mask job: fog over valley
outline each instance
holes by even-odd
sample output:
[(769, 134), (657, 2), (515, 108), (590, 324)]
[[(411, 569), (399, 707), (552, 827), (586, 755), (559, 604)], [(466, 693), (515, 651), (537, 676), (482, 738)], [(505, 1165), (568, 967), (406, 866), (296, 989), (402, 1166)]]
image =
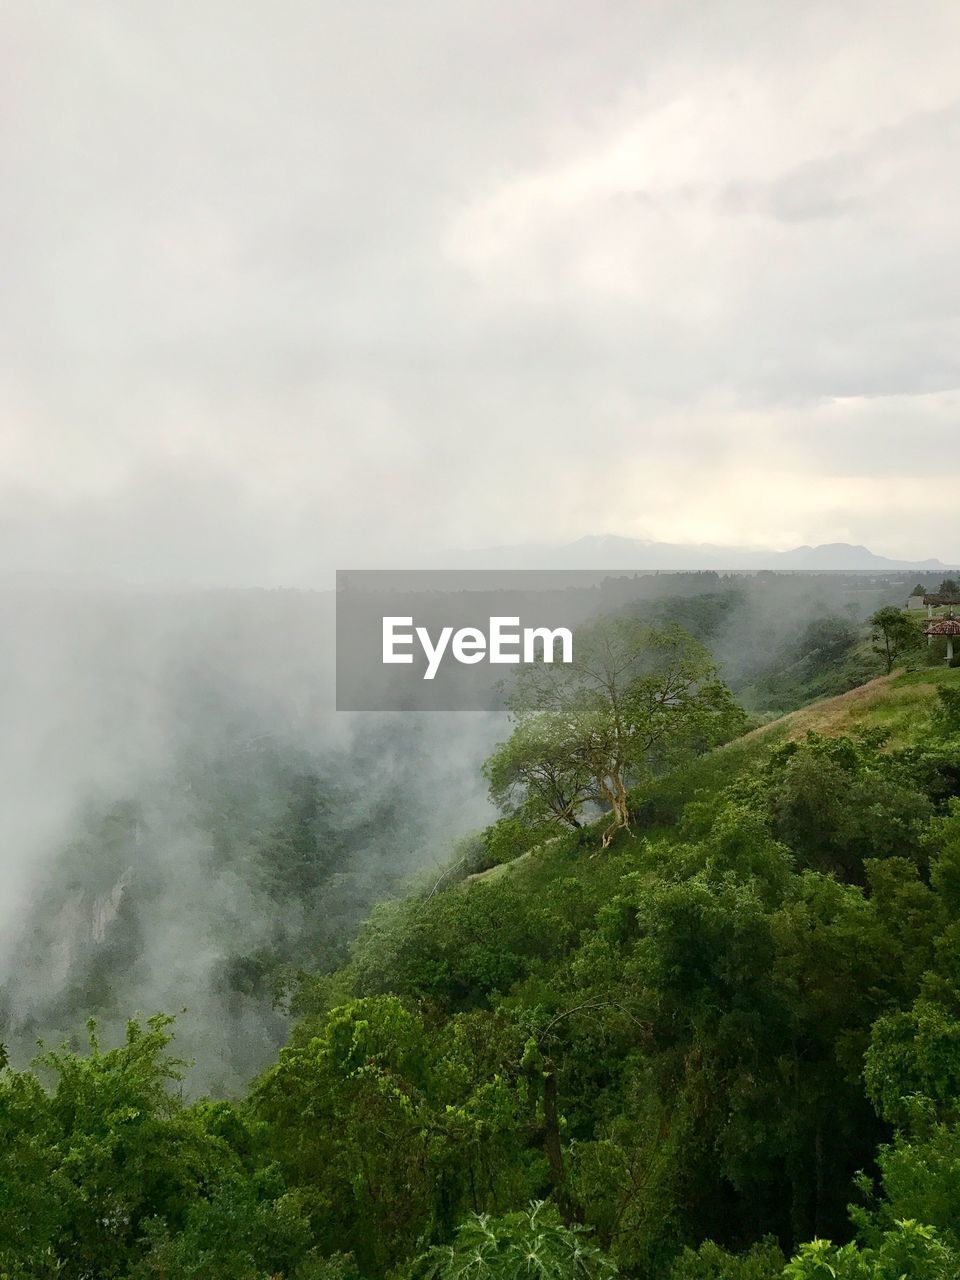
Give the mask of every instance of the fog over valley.
[[(485, 826), (494, 817), (480, 765), (508, 728), (503, 711), (421, 714), (333, 712), (333, 592), (266, 591), (164, 592), (34, 586), (0, 592), (0, 655), (5, 713), (0, 727), (3, 906), (0, 960), (2, 1038), (20, 1061), (43, 1038), (76, 1037), (89, 1014), (110, 1029), (132, 1013), (182, 1009), (179, 1046), (195, 1062), (190, 1088), (235, 1089), (270, 1057), (285, 1035), (287, 989), (301, 966), (322, 971), (343, 960), (356, 927), (372, 903), (457, 861), (456, 841)], [(763, 701), (762, 681), (770, 671), (780, 680), (817, 647), (816, 625), (832, 618), (854, 638), (871, 612), (887, 600), (901, 604), (914, 578), (890, 572), (721, 576), (714, 572), (611, 576), (574, 591), (566, 607), (573, 627), (601, 613), (635, 612), (655, 623), (675, 619), (712, 650), (736, 692), (761, 713), (790, 708), (797, 699), (786, 685)]]
[(953, 0), (408, 0), (83, 0), (3, 0), (0, 20), (0, 1280), (956, 1280), (960, 1273), (960, 5)]
[(490, 811), (478, 769), (497, 732), (485, 718), (440, 717), (429, 724), (333, 713), (332, 595), (267, 592), (178, 594), (8, 589), (0, 594), (4, 716), (0, 730), (3, 917), (0, 922), (4, 1041), (30, 1055), (37, 1036), (77, 1035), (88, 1013), (111, 1025), (133, 1013), (182, 1008), (182, 1049), (201, 1060), (193, 1085), (234, 1089), (275, 1050), (285, 1024), (275, 1009), (280, 968), (338, 958), (365, 907), (417, 870), (439, 869), (456, 837), (487, 822)]

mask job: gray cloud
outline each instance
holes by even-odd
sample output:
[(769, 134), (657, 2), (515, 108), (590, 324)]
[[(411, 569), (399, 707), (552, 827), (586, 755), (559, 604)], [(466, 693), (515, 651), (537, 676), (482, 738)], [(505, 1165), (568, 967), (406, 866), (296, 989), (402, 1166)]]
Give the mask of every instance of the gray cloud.
[(39, 0), (5, 7), (0, 229), (6, 253), (0, 316), (0, 569), (76, 571), (149, 582), (320, 583), (334, 563), (403, 563), (449, 547), (601, 533), (778, 545), (848, 538), (896, 555), (960, 556), (947, 498), (958, 477), (954, 391), (960, 384), (956, 265), (960, 258), (959, 100), (954, 77), (960, 13), (944, 0), (911, 6), (648, 3), (415, 4), (97, 3), (82, 6)]

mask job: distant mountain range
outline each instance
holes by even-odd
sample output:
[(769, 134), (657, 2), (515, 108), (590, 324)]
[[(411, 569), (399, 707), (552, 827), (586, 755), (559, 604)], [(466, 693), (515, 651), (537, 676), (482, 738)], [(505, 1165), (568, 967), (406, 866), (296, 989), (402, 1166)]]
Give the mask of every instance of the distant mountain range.
[(728, 570), (774, 569), (785, 570), (939, 570), (947, 567), (939, 559), (899, 560), (876, 554), (864, 546), (838, 543), (799, 547), (783, 552), (706, 544), (675, 544), (608, 535), (585, 536), (563, 546), (517, 545), (453, 553), (456, 567), (554, 569), (665, 570), (690, 570), (705, 569)]

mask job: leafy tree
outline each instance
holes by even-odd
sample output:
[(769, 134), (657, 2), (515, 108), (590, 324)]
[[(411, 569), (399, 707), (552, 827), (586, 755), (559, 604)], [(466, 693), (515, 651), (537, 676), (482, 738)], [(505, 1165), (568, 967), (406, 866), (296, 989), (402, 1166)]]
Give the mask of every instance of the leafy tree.
[(922, 832), (934, 811), (898, 760), (882, 753), (882, 742), (810, 735), (804, 744), (790, 743), (775, 755), (771, 764), (772, 785), (768, 800), (775, 834), (796, 853), (801, 865), (834, 872), (846, 880), (864, 882), (864, 864), (867, 859), (912, 854), (919, 858)]
[(478, 870), (510, 861), (549, 839), (557, 833), (549, 823), (540, 824), (516, 815), (505, 814), (484, 830), (481, 838), (485, 860), (483, 868), (477, 866)]
[(130, 1280), (268, 1280), (279, 1275), (311, 1278), (328, 1274), (332, 1280), (360, 1280), (349, 1259), (322, 1259), (312, 1250), (313, 1234), (304, 1198), (286, 1190), (275, 1169), (247, 1177), (235, 1174), (193, 1200), (178, 1230), (159, 1219), (147, 1223), (144, 1235), (145, 1256)]
[(320, 1252), (350, 1251), (363, 1271), (379, 1275), (415, 1250), (418, 1242), (451, 1231), (458, 1218), (471, 1209), (504, 1208), (503, 1201), (526, 1196), (544, 1180), (545, 1160), (525, 1139), (536, 1102), (519, 1071), (509, 1072), (509, 1062), (519, 1063), (522, 1044), (514, 1034), (504, 1052), (486, 1024), (487, 1047), (478, 1049), (471, 1034), (474, 1025), (455, 1023), (434, 1034), (421, 1015), (393, 996), (360, 999), (331, 1011), (322, 1021), (318, 1033), (281, 1051), (279, 1061), (258, 1082), (252, 1099), (257, 1116), (268, 1125), (268, 1148), (288, 1183), (313, 1205), (312, 1219)]
[(257, 1084), (253, 1099), (258, 1116), (268, 1123), (271, 1147), (291, 1187), (311, 1188), (324, 1218), (320, 1239), (325, 1250), (356, 1248), (359, 1263), (380, 1268), (399, 1251), (401, 1256), (411, 1248), (432, 1217), (434, 1158), (441, 1136), (431, 1133), (436, 1110), (431, 1104), (434, 1053), (430, 1049), (421, 1020), (392, 997), (362, 1000), (331, 1012), (319, 1033), (301, 1046), (289, 1045)]
[(564, 823), (576, 829), (581, 828), (580, 813), (584, 805), (594, 794), (594, 779), (579, 754), (579, 743), (570, 725), (558, 715), (540, 712), (531, 714), (519, 722), (508, 741), (500, 745), (483, 767), (492, 800), (502, 811), (522, 814), (528, 825), (534, 826), (546, 819)]
[(237, 1158), (229, 1143), (209, 1126), (204, 1111), (186, 1108), (168, 1086), (180, 1078), (180, 1064), (168, 1054), (170, 1019), (156, 1017), (143, 1026), (131, 1021), (123, 1045), (103, 1052), (91, 1024), (89, 1053), (80, 1056), (61, 1049), (39, 1055), (36, 1070), (53, 1077), (52, 1089), (44, 1090), (36, 1073), (5, 1071), (0, 1079), (0, 1183), (5, 1191), (0, 1205), (0, 1267), (19, 1277), (55, 1275), (72, 1280), (127, 1278), (140, 1253), (140, 1239), (149, 1221), (163, 1221), (177, 1228), (203, 1187), (237, 1168)]
[(834, 616), (827, 616), (813, 620), (806, 625), (795, 645), (798, 658), (816, 656), (818, 665), (826, 667), (839, 661), (856, 642), (857, 632), (848, 620)]
[(912, 618), (901, 610), (893, 606), (885, 606), (876, 612), (871, 618), (873, 648), (876, 653), (883, 658), (888, 675), (900, 658), (916, 650), (920, 644), (920, 634)]
[(543, 1202), (534, 1202), (527, 1211), (494, 1218), (483, 1215), (471, 1216), (459, 1227), (453, 1245), (434, 1248), (416, 1262), (410, 1272), (411, 1280), (601, 1280), (618, 1275), (615, 1265), (589, 1240), (589, 1234), (580, 1226), (567, 1227), (562, 1223), (555, 1207)]
[(786, 1262), (778, 1245), (772, 1239), (754, 1245), (745, 1253), (735, 1254), (721, 1248), (712, 1241), (706, 1241), (697, 1251), (687, 1248), (671, 1267), (668, 1280), (780, 1280)]
[(657, 630), (631, 618), (604, 619), (576, 635), (572, 664), (535, 663), (523, 669), (508, 705), (516, 729), (487, 764), (494, 799), (502, 805), (527, 806), (573, 824), (588, 799), (607, 807), (611, 820), (604, 834), (605, 847), (618, 831), (630, 826), (628, 791), (652, 771), (734, 735), (744, 722), (706, 650), (675, 624)]
[(576, 941), (579, 925), (575, 903), (537, 900), (506, 877), (477, 887), (475, 891), (438, 893), (426, 900), (383, 904), (371, 917), (357, 941), (352, 969), (353, 993), (366, 997), (390, 992), (410, 999), (423, 999), (447, 1012), (474, 1007), (509, 989), (540, 965), (552, 965)]
[(960, 1254), (940, 1240), (934, 1228), (911, 1220), (903, 1220), (885, 1235), (877, 1248), (860, 1249), (852, 1243), (838, 1248), (828, 1240), (818, 1239), (803, 1245), (783, 1273), (783, 1280), (954, 1280), (960, 1272)]
[(960, 1243), (960, 1129), (954, 1124), (930, 1124), (930, 1110), (920, 1099), (913, 1099), (910, 1105), (913, 1125), (919, 1124), (919, 1132), (898, 1135), (894, 1142), (880, 1148), (877, 1159), (883, 1195), (878, 1201), (873, 1183), (864, 1174), (857, 1180), (866, 1204), (852, 1208), (851, 1215), (860, 1237), (867, 1243), (876, 1244), (885, 1231), (893, 1229), (899, 1221), (909, 1217), (936, 1228), (945, 1242), (956, 1248)]
[(940, 734), (944, 737), (949, 737), (953, 735), (960, 735), (960, 689), (956, 688), (944, 687), (939, 690), (939, 705), (934, 717), (934, 723)]

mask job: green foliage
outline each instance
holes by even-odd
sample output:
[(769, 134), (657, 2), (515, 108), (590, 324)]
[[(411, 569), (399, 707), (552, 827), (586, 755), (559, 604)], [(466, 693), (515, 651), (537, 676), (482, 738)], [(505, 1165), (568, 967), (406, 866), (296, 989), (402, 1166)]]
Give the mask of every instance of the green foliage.
[(329, 1267), (331, 1276), (350, 1275), (351, 1271), (315, 1256), (312, 1248), (313, 1238), (310, 1221), (300, 1197), (284, 1191), (278, 1176), (262, 1173), (254, 1177), (233, 1176), (220, 1182), (208, 1196), (198, 1197), (190, 1206), (178, 1230), (172, 1230), (170, 1223), (159, 1219), (146, 1223), (144, 1238), (147, 1253), (130, 1280), (266, 1280), (278, 1274), (302, 1277), (323, 1274), (321, 1267)]
[(495, 804), (536, 823), (550, 819), (579, 828), (583, 807), (589, 802), (607, 808), (611, 821), (604, 835), (604, 844), (630, 823), (628, 790), (643, 779), (742, 732), (744, 717), (721, 680), (706, 649), (674, 623), (658, 630), (629, 617), (606, 618), (576, 633), (573, 662), (560, 667), (542, 662), (522, 668), (508, 704), (515, 727), (509, 739), (498, 747), (484, 768)]
[(421, 996), (448, 1009), (472, 1007), (509, 988), (541, 965), (553, 962), (575, 941), (577, 924), (574, 913), (558, 903), (529, 901), (522, 887), (505, 878), (464, 891), (436, 894), (426, 900), (411, 899), (375, 910), (359, 936), (353, 959), (354, 991), (365, 996), (390, 991), (406, 996)]
[(903, 854), (917, 856), (924, 827), (933, 814), (931, 804), (897, 763), (881, 753), (882, 740), (827, 739), (812, 737), (802, 746), (790, 744), (777, 753), (772, 766), (776, 781), (770, 796), (775, 831), (797, 854), (802, 864), (855, 881), (863, 880), (865, 860)]
[(819, 669), (826, 669), (840, 661), (857, 642), (857, 630), (848, 619), (829, 615), (811, 620), (802, 631), (796, 643), (797, 658), (812, 660)]
[(498, 1046), (491, 1035), (499, 1030), (488, 1022), (478, 1046), (476, 1023), (467, 1018), (433, 1033), (419, 1014), (391, 995), (360, 1000), (329, 1012), (315, 1037), (282, 1050), (278, 1063), (261, 1078), (252, 1096), (257, 1115), (267, 1124), (268, 1149), (287, 1179), (313, 1206), (314, 1222), (323, 1253), (346, 1247), (363, 1267), (379, 1275), (388, 1263), (408, 1255), (424, 1234), (447, 1229), (479, 1199), (493, 1206), (518, 1193), (528, 1192), (542, 1176), (542, 1157), (525, 1151), (516, 1136), (533, 1120), (536, 1103), (519, 1068), (523, 1040), (507, 1028)]
[(960, 1097), (960, 1021), (936, 1001), (920, 997), (911, 1008), (886, 1015), (876, 1023), (865, 1070), (867, 1089), (879, 1112), (893, 1123), (908, 1124), (922, 1099), (949, 1112)]
[[(525, 853), (534, 828), (518, 813), (460, 848), (453, 874), (372, 912), (341, 969), (315, 977), (289, 1042), (242, 1102), (184, 1102), (166, 1020), (132, 1025), (118, 1048), (42, 1054), (29, 1072), (0, 1066), (0, 1273), (21, 1280), (350, 1280), (628, 1276), (635, 1280), (939, 1280), (960, 1275), (960, 783), (955, 700), (948, 696), (915, 745), (894, 750), (881, 733), (774, 744), (755, 738), (705, 757), (688, 721), (673, 774), (657, 782), (658, 827), (614, 834), (606, 851), (588, 851), (574, 831), (472, 882), (462, 877), (500, 848)], [(284, 894), (318, 815), (305, 794), (273, 891)], [(645, 756), (649, 778), (674, 748)]]
[(36, 1074), (5, 1071), (0, 1079), (0, 1182), (5, 1190), (0, 1217), (0, 1264), (17, 1275), (45, 1275), (50, 1257), (56, 1257), (58, 1277), (126, 1277), (140, 1252), (139, 1239), (150, 1219), (180, 1225), (201, 1188), (235, 1166), (236, 1158), (226, 1142), (209, 1128), (203, 1111), (183, 1107), (167, 1086), (179, 1080), (179, 1064), (167, 1054), (169, 1019), (154, 1018), (145, 1027), (130, 1022), (124, 1045), (103, 1052), (91, 1027), (89, 1054), (77, 1055), (62, 1050), (41, 1054), (36, 1070), (54, 1079), (50, 1092), (43, 1089)]
[(872, 1183), (865, 1176), (860, 1179), (860, 1191), (866, 1203), (854, 1207), (851, 1213), (859, 1235), (869, 1243), (875, 1243), (884, 1231), (894, 1228), (898, 1221), (907, 1217), (922, 1221), (936, 1228), (946, 1243), (956, 1248), (960, 1242), (960, 1131), (956, 1125), (931, 1123), (929, 1109), (919, 1102), (913, 1106), (913, 1120), (919, 1122), (920, 1132), (908, 1137), (902, 1134), (891, 1144), (881, 1147), (878, 1157), (882, 1198), (878, 1198)]
[(870, 619), (872, 628), (872, 640), (874, 651), (883, 659), (888, 675), (899, 661), (918, 650), (921, 643), (921, 632), (916, 622), (912, 616), (893, 606), (885, 606), (876, 612)]
[(483, 844), (489, 866), (502, 864), (512, 860), (556, 835), (555, 829), (547, 821), (539, 825), (529, 811), (526, 818), (509, 815), (502, 816), (484, 831)]
[(885, 1234), (877, 1249), (859, 1249), (851, 1243), (838, 1248), (828, 1240), (815, 1240), (801, 1246), (799, 1253), (787, 1266), (783, 1274), (785, 1280), (954, 1280), (960, 1272), (960, 1254), (942, 1242), (933, 1228), (915, 1221), (903, 1220)]
[(591, 1241), (582, 1227), (565, 1227), (553, 1206), (536, 1201), (527, 1211), (494, 1218), (483, 1215), (470, 1216), (459, 1228), (452, 1245), (433, 1249), (416, 1263), (410, 1273), (411, 1280), (575, 1280), (600, 1280), (618, 1275), (616, 1268)]
[(551, 820), (577, 828), (581, 827), (580, 814), (584, 806), (595, 795), (595, 783), (587, 761), (582, 758), (582, 739), (575, 726), (559, 713), (532, 710), (520, 719), (507, 742), (500, 744), (485, 765), (485, 775), (490, 786), (491, 799), (501, 810), (521, 816), (526, 824), (535, 828)]
[(942, 736), (960, 735), (960, 689), (952, 687), (943, 687), (938, 692), (940, 706), (934, 720), (935, 727)]
[(782, 1251), (774, 1241), (765, 1241), (755, 1244), (744, 1254), (735, 1254), (721, 1248), (711, 1241), (707, 1241), (697, 1250), (687, 1248), (671, 1267), (668, 1280), (780, 1280), (785, 1263)]
[(823, 697), (841, 694), (870, 679), (876, 674), (876, 658), (857, 627), (847, 618), (833, 615), (812, 618), (797, 636), (792, 634), (773, 650), (745, 688), (736, 690), (744, 705), (756, 711), (781, 713)]

